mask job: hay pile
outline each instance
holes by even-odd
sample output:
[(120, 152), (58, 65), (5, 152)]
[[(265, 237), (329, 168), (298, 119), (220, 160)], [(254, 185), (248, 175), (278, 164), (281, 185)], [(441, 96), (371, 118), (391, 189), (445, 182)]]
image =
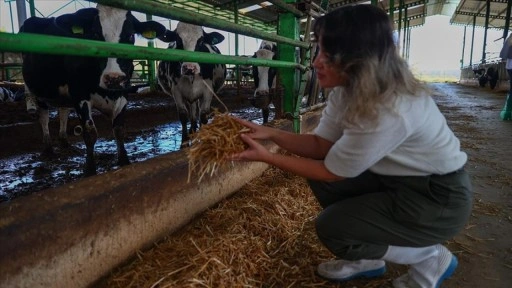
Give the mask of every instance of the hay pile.
[(138, 252), (135, 260), (128, 265), (114, 272), (101, 287), (161, 287), (336, 287), (385, 287), (399, 274), (391, 266), (384, 278), (370, 280), (356, 280), (341, 284), (328, 283), (314, 274), (316, 267), (320, 262), (332, 259), (332, 255), (320, 244), (315, 233), (314, 220), (319, 213), (320, 208), (306, 183), (303, 179), (277, 169), (271, 168), (260, 177), (247, 184), (232, 197), (224, 200), (184, 228), (156, 244), (149, 251)]
[(188, 183), (194, 174), (198, 175), (197, 182), (199, 183), (205, 175), (213, 176), (217, 171), (225, 167), (229, 162), (228, 157), (236, 153), (242, 152), (246, 148), (246, 144), (242, 140), (239, 135), (250, 130), (234, 120), (229, 114), (215, 111), (212, 122), (205, 125), (197, 132), (191, 135), (192, 140), (192, 144), (190, 149), (186, 151), (189, 163)]

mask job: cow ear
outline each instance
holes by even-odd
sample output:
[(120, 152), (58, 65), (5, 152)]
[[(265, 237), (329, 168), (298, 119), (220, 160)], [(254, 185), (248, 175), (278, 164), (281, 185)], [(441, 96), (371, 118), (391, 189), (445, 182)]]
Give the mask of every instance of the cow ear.
[(143, 22), (135, 21), (135, 29), (136, 33), (147, 39), (154, 39), (160, 37), (164, 35), (167, 29), (161, 24), (155, 21), (151, 21)]
[(225, 38), (223, 35), (217, 32), (206, 33), (206, 42), (212, 45), (216, 45), (222, 42)]
[(85, 8), (77, 11), (77, 12), (70, 14), (65, 14), (60, 16), (55, 19), (57, 26), (74, 35), (84, 35), (91, 27), (93, 22), (98, 14), (97, 8)]
[(166, 30), (163, 36), (158, 37), (158, 39), (164, 42), (169, 43), (176, 42), (178, 37), (177, 33), (175, 31), (167, 30)]
[(49, 26), (53, 23), (54, 18), (41, 18), (33, 16), (25, 20), (23, 24), (20, 28), (19, 32), (36, 33), (40, 33), (45, 30)]

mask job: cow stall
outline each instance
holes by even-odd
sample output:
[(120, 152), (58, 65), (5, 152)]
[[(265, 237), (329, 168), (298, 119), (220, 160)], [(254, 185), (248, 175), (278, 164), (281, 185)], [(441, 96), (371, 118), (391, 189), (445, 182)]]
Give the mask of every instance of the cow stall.
[[(206, 209), (235, 192), (246, 183), (261, 174), (267, 167), (257, 163), (237, 163), (232, 167), (198, 183), (194, 181), (187, 183), (188, 161), (184, 151), (160, 156), (140, 163), (136, 163), (102, 174), (0, 204), (1, 225), (0, 231), (1, 251), (1, 287), (86, 287), (133, 255), (138, 250), (146, 248), (156, 240), (177, 230)], [(34, 38), (24, 35), (8, 35), (1, 33), (0, 37), (6, 45), (1, 48), (22, 52), (26, 51), (71, 54), (78, 53), (107, 57), (113, 54), (130, 58), (160, 60), (164, 59), (173, 60), (183, 57), (196, 61), (205, 60), (202, 56), (194, 53), (163, 51), (153, 48), (121, 47), (114, 44), (72, 40), (63, 45), (60, 39), (49, 37)], [(307, 49), (310, 45), (281, 36), (250, 32), (278, 42), (288, 43), (288, 58), (280, 61), (261, 61), (227, 56), (208, 59), (214, 63), (222, 61), (234, 64), (262, 64), (275, 66), (292, 72), (282, 74), (285, 89), (291, 90), (285, 98), (286, 119), (273, 124), (285, 130), (306, 133), (315, 128), (320, 112), (312, 108), (305, 114), (300, 111), (298, 90), (300, 86), (297, 81), (304, 66), (296, 63), (295, 43)], [(162, 16), (168, 16), (177, 11), (164, 9), (151, 1), (131, 1), (131, 6), (123, 1), (96, 1), (100, 3), (116, 5)], [(284, 25), (297, 25), (295, 16), (289, 14)], [(69, 50), (63, 50), (61, 46), (67, 46)], [(277, 149), (269, 144), (268, 149)], [(91, 49), (76, 49), (87, 47)]]
[(464, 85), (468, 85), (480, 87), (498, 91), (507, 91), (509, 88), (509, 77), (505, 67), (506, 62), (498, 61), (489, 62), (480, 64), (476, 64), (469, 66), (461, 68), (460, 79), (460, 83)]

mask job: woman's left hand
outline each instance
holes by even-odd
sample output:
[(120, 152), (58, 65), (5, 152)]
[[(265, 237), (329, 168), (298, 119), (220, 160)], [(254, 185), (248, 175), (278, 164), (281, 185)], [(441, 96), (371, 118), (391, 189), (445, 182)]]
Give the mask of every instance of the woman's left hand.
[(268, 151), (265, 147), (258, 142), (253, 139), (248, 135), (244, 133), (245, 134), (240, 134), (240, 136), (244, 142), (248, 145), (247, 149), (239, 153), (232, 155), (231, 160), (238, 161), (257, 161), (266, 162), (272, 157), (272, 153)]

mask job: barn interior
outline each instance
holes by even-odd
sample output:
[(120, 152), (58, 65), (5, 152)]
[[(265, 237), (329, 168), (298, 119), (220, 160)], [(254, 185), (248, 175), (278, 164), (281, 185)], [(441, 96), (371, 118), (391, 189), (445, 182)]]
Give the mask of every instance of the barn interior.
[[(187, 182), (188, 165), (186, 155), (181, 152), (173, 152), (122, 168), (117, 168), (95, 176), (47, 189), (44, 192), (0, 202), (0, 242), (5, 243), (0, 249), (2, 270), (0, 286), (13, 287), (22, 282), (33, 287), (50, 287), (58, 280), (60, 287), (86, 287), (132, 256), (134, 252), (149, 246), (155, 241), (181, 228), (209, 207), (232, 194), (244, 184), (262, 174), (268, 167), (261, 164), (250, 164), (237, 166), (199, 184)], [(472, 49), (471, 29), (478, 27), (503, 31), (503, 42), (509, 33), (512, 0), (484, 1), (457, 0), (421, 1), (408, 0), (360, 1), (355, 0), (313, 1), (163, 1), (134, 1), (100, 0), (90, 2), (127, 8), (151, 15), (203, 25), (209, 18), (208, 27), (257, 38), (298, 46), (301, 38), (291, 39), (290, 35), (282, 36), (278, 28), (284, 15), (292, 15), (296, 19), (301, 35), (306, 34), (315, 18), (332, 9), (345, 5), (373, 3), (388, 12), (400, 37), (400, 48), (403, 57), (407, 59), (410, 42), (409, 34), (412, 29), (424, 25), (427, 17), (435, 15), (450, 16), (450, 24), (467, 27), (464, 49)], [(18, 38), (12, 33), (0, 32), (0, 86), (15, 90), (24, 89), (20, 78), (21, 60), (19, 53), (29, 49), (42, 48), (41, 39)], [(308, 101), (308, 107), (288, 107), (289, 120), (272, 124), (289, 131), (310, 132), (319, 114), (303, 114), (317, 111), (323, 103)], [(474, 70), (494, 68), (501, 77), (496, 85), (504, 89), (508, 84), (504, 63), (496, 59), (486, 59), (485, 42), (481, 61), (461, 63), (460, 83), (474, 85), (479, 82)], [(29, 0), (5, 0), (6, 4), (26, 7), (12, 12), (20, 19), (37, 15), (37, 7), (45, 1)], [(262, 64), (233, 55), (229, 63), (233, 66)], [(162, 53), (151, 56), (153, 61), (160, 59), (175, 59), (174, 55)], [(3, 141), (11, 136), (14, 130), (1, 130), (0, 135)], [(153, 67), (145, 62), (146, 76), (154, 73)], [(148, 76), (141, 79), (142, 83), (151, 85), (154, 78)], [(136, 59), (144, 59), (144, 52), (139, 52)], [(235, 86), (240, 86), (242, 79), (236, 79)], [(304, 67), (308, 63), (298, 63), (297, 68)], [(299, 47), (306, 48), (310, 45), (302, 43)], [(48, 51), (59, 46), (55, 43)], [(278, 149), (269, 144), (268, 149)]]

